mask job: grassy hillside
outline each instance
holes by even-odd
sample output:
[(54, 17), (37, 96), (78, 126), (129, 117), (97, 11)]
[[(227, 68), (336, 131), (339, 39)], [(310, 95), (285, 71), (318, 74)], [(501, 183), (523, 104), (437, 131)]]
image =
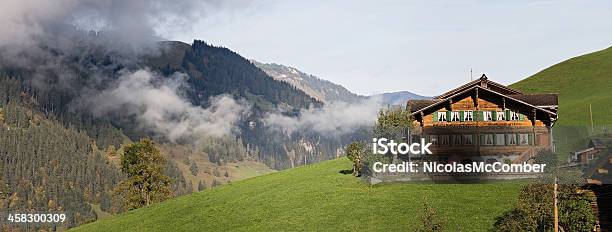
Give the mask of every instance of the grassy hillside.
[(593, 118), (595, 125), (612, 125), (612, 48), (608, 48), (600, 51), (572, 58), (543, 70), (527, 78), (510, 86), (531, 93), (541, 93), (552, 92), (559, 93), (559, 98), (560, 104), (558, 125), (565, 126), (581, 126), (590, 125), (589, 110), (589, 104), (592, 104)]
[[(585, 148), (589, 135), (601, 133), (607, 128), (612, 129), (612, 47), (600, 51), (572, 58), (543, 70), (510, 86), (531, 93), (545, 93), (550, 92), (559, 93), (559, 119), (553, 130), (554, 135), (560, 160), (566, 161), (568, 152)], [(592, 105), (593, 122), (594, 128), (590, 126), (589, 104)]]
[(483, 231), (491, 228), (495, 218), (510, 208), (516, 198), (521, 182), (501, 182), (490, 184), (387, 184), (370, 187), (351, 175), (343, 175), (340, 171), (351, 167), (350, 161), (343, 158), (248, 179), (185, 196), (78, 227), (75, 231), (216, 231), (255, 230), (259, 231), (284, 230), (332, 231), (343, 230), (380, 231), (393, 230), (413, 231), (420, 223), (422, 202), (425, 196), (448, 221), (449, 230), (476, 231)]

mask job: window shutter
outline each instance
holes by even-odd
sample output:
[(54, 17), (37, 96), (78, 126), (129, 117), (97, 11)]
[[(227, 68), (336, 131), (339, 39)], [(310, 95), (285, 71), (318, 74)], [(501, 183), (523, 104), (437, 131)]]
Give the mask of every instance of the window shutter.
[(497, 135), (495, 134), (492, 135), (493, 145), (497, 145), (497, 140), (496, 142), (497, 138)]
[(484, 134), (480, 134), (480, 145), (484, 145), (485, 143), (485, 135)]
[(452, 112), (453, 111), (446, 111), (446, 121), (450, 121), (449, 122), (453, 120), (451, 120), (452, 114), (451, 116)]
[(524, 115), (519, 113), (519, 120), (522, 121), (524, 120)]
[(510, 116), (511, 116), (510, 110), (505, 110), (505, 118), (508, 122), (509, 121), (511, 120)]
[(463, 123), (464, 119), (464, 111), (460, 111), (460, 121), (462, 121)]
[(528, 136), (529, 145), (534, 145), (534, 138), (532, 133), (529, 133)]
[(438, 113), (440, 112), (437, 111), (433, 113), (433, 121), (436, 122), (438, 121)]
[(484, 121), (484, 116), (483, 111), (476, 111), (478, 116), (477, 115), (478, 121)]
[(492, 117), (493, 121), (496, 121), (497, 119), (497, 111), (492, 111)]

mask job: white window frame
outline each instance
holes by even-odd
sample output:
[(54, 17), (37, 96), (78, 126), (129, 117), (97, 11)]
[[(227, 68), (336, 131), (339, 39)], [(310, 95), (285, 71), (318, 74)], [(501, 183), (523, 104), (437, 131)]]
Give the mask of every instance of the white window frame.
[(473, 111), (464, 111), (464, 121), (473, 121)]
[(450, 136), (451, 135), (440, 135), (440, 145), (445, 146), (449, 146), (451, 145)]
[(505, 112), (503, 111), (497, 111), (497, 121), (503, 121), (507, 120), (505, 118)]
[(430, 141), (432, 145), (438, 145), (438, 136), (436, 135), (430, 135)]
[[(529, 138), (528, 134), (519, 134), (519, 138), (518, 141), (519, 145), (523, 146), (525, 145), (529, 145)], [(522, 142), (525, 141), (525, 143)]]
[[(462, 140), (463, 144), (468, 145), (473, 145), (474, 143), (473, 138), (474, 136), (470, 134), (468, 135), (463, 135), (463, 136)], [(468, 142), (469, 140), (469, 144)]]
[(461, 145), (462, 145), (463, 136), (459, 134), (454, 134), (456, 135), (452, 135), (452, 145), (456, 146)]
[(452, 111), (451, 114), (451, 121), (458, 121), (462, 120), (460, 118), (460, 112), (456, 111)]
[(520, 116), (519, 113), (512, 111), (511, 112), (511, 118), (509, 118), (513, 121), (517, 121), (520, 120)]
[(516, 134), (508, 134), (508, 145), (518, 145), (518, 139)]
[(495, 145), (498, 146), (505, 146), (506, 144), (506, 139), (505, 134), (495, 134)]
[[(495, 140), (494, 136), (496, 135), (492, 134), (485, 134), (484, 143), (483, 145), (492, 146), (496, 145), (495, 144)], [(491, 138), (490, 143), (488, 142), (488, 138)]]
[(438, 113), (437, 111), (438, 117), (438, 121), (441, 122), (447, 121), (446, 116), (446, 112), (439, 111)]
[(491, 111), (483, 111), (483, 120), (486, 121), (491, 121), (493, 120), (492, 113)]

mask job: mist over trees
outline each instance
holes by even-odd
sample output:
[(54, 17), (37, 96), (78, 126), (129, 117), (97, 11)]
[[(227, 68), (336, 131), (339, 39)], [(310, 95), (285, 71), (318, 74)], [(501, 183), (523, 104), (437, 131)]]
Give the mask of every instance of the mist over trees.
[[(302, 108), (321, 107), (321, 103), (286, 83), (274, 80), (244, 58), (228, 49), (212, 46), (197, 40), (193, 45), (169, 42), (158, 45), (168, 49), (152, 57), (126, 54), (108, 50), (98, 44), (89, 44), (87, 37), (80, 37), (67, 51), (60, 47), (44, 46), (24, 52), (23, 61), (29, 65), (16, 66), (7, 61), (6, 54), (0, 54), (0, 163), (3, 172), (0, 178), (0, 207), (8, 211), (35, 212), (44, 208), (70, 211), (73, 215), (67, 215), (66, 228), (97, 219), (91, 205), (99, 205), (104, 212), (120, 212), (133, 206), (117, 207), (112, 190), (120, 183), (129, 179), (128, 174), (120, 172), (118, 160), (125, 151), (125, 145), (148, 136), (160, 144), (167, 143), (188, 147), (201, 154), (218, 166), (245, 160), (262, 162), (275, 169), (283, 169), (335, 158), (342, 155), (342, 148), (351, 141), (369, 135), (368, 128), (342, 136), (326, 135), (310, 130), (283, 131), (270, 129), (263, 120), (268, 112), (284, 109), (283, 115), (298, 116)], [(118, 109), (98, 114), (85, 100), (96, 100), (95, 96), (117, 87), (123, 74), (144, 69), (156, 75), (146, 86), (152, 88), (168, 88), (163, 79), (175, 78), (176, 71), (186, 74), (176, 88), (168, 89), (189, 107), (187, 113), (194, 108), (221, 109), (208, 99), (221, 94), (236, 102), (244, 101), (250, 108), (249, 114), (241, 117), (231, 129), (231, 133), (220, 136), (198, 136), (194, 133), (175, 141), (142, 123), (136, 115), (126, 115), (123, 102), (116, 102)], [(175, 162), (181, 161), (168, 160), (160, 171), (169, 178), (171, 195), (183, 195), (192, 191), (222, 184), (219, 180), (201, 184), (187, 180)], [(167, 119), (173, 120), (189, 114), (171, 114)], [(229, 174), (219, 173), (216, 177), (229, 178)], [(143, 203), (132, 204), (137, 207)]]

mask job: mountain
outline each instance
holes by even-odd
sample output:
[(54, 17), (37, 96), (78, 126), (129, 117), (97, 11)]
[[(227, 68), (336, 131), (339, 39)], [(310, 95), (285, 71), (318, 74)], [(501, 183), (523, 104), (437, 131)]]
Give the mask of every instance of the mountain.
[(358, 102), (361, 100), (365, 99), (365, 97), (351, 92), (343, 86), (334, 83), (303, 72), (295, 68), (273, 63), (261, 63), (254, 60), (250, 61), (259, 68), (275, 79), (288, 83), (303, 91), (317, 100), (324, 102), (331, 102), (340, 101), (352, 103)]
[(396, 105), (405, 106), (407, 101), (409, 100), (420, 99), (427, 99), (431, 97), (427, 97), (415, 94), (411, 92), (405, 91), (399, 91), (397, 92), (386, 93), (375, 95), (373, 96), (376, 97), (381, 97), (382, 99), (383, 104), (388, 105)]
[(360, 179), (342, 172), (352, 169), (349, 159), (342, 158), (316, 164), (300, 167), (236, 182), (226, 185), (184, 196), (78, 227), (73, 231), (233, 231), (237, 230), (252, 231), (342, 231), (351, 230), (374, 231), (395, 231), (412, 230), (420, 226), (424, 200), (430, 202), (446, 220), (447, 229), (453, 231), (486, 231), (491, 229), (496, 217), (500, 216), (514, 204), (519, 189), (525, 182), (515, 181), (473, 184), (451, 184), (421, 183), (385, 184), (372, 187)]
[[(4, 212), (41, 212), (50, 210), (67, 212), (69, 220), (56, 228), (67, 228), (91, 221), (109, 212), (121, 212), (112, 201), (112, 192), (115, 185), (126, 177), (117, 169), (119, 154), (123, 146), (144, 137), (153, 137), (168, 161), (166, 173), (173, 181), (174, 195), (183, 195), (196, 190), (266, 173), (305, 164), (302, 160), (312, 163), (336, 158), (344, 145), (353, 140), (352, 136), (324, 138), (319, 134), (306, 130), (296, 131), (289, 135), (266, 127), (264, 117), (273, 112), (295, 117), (302, 110), (311, 107), (320, 107), (324, 104), (285, 82), (275, 80), (243, 57), (227, 48), (213, 46), (197, 40), (190, 44), (168, 41), (157, 44), (154, 52), (141, 54), (109, 49), (88, 39), (86, 35), (66, 38), (67, 43), (55, 44), (50, 39), (35, 48), (21, 50), (19, 59), (10, 56), (7, 50), (0, 50), (0, 171), (0, 210)], [(216, 131), (222, 131), (228, 120), (237, 120), (230, 134), (213, 136)], [(26, 230), (53, 230), (47, 224), (38, 224)], [(235, 119), (231, 119), (246, 107), (249, 113)], [(0, 225), (1, 230), (11, 230), (20, 225)], [(190, 131), (196, 132), (173, 138), (169, 135)], [(153, 121), (146, 123), (145, 117), (152, 117)]]
[(256, 107), (266, 110), (281, 105), (296, 108), (305, 108), (312, 104), (318, 106), (319, 102), (308, 95), (283, 82), (276, 81), (256, 67), (243, 57), (227, 48), (211, 46), (203, 41), (195, 40), (192, 45), (175, 41), (163, 42), (161, 55), (146, 58), (146, 65), (168, 75), (177, 72), (188, 74), (188, 83), (192, 86), (190, 96), (193, 102), (197, 103), (220, 94), (230, 94), (250, 100)]
[[(354, 103), (369, 98), (364, 96), (353, 93), (344, 87), (327, 80), (321, 79), (313, 75), (308, 74), (295, 68), (279, 64), (271, 63), (261, 63), (251, 59), (252, 63), (264, 71), (269, 75), (277, 80), (283, 81), (288, 83), (303, 91), (314, 98), (320, 101), (325, 102), (343, 101), (344, 102)], [(398, 91), (400, 92), (385, 93), (372, 96), (382, 98), (382, 103), (385, 105), (405, 105), (406, 101), (412, 99), (426, 99), (430, 97), (421, 96), (407, 91)]]

